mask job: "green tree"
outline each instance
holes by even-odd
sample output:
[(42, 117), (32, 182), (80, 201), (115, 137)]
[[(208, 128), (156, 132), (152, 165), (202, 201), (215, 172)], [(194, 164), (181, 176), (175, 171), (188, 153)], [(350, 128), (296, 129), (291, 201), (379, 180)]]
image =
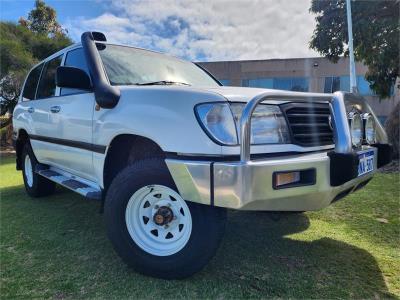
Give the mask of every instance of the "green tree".
[[(390, 96), (397, 77), (399, 76), (399, 69), (400, 29), (399, 22), (400, 0), (382, 0), (376, 1), (352, 0), (352, 7), (353, 30), (354, 44), (354, 51), (356, 60), (364, 63), (368, 68), (365, 78), (370, 84), (371, 89), (378, 95), (383, 98)], [(336, 63), (340, 56), (348, 56), (348, 41), (346, 11), (346, 5), (345, 0), (312, 0), (310, 11), (315, 14), (316, 26), (314, 33), (310, 42), (310, 48), (314, 49), (332, 61)]]
[(61, 26), (57, 21), (56, 15), (56, 11), (51, 7), (46, 5), (43, 0), (35, 0), (35, 8), (31, 10), (28, 16), (28, 19), (20, 18), (19, 23), (24, 26), (29, 28), (33, 32), (41, 34), (45, 34), (54, 35), (63, 34), (64, 31)]
[[(35, 24), (43, 24), (40, 30), (38, 25), (33, 26), (29, 19), (25, 25), (21, 20), (19, 24), (8, 22), (0, 22), (0, 89), (1, 115), (14, 107), (20, 94), (22, 84), (28, 71), (34, 64), (61, 49), (73, 43), (64, 31), (54, 31), (54, 24), (58, 24), (56, 21), (56, 15), (54, 11), (53, 20), (49, 20), (46, 14), (43, 22), (39, 20), (39, 14), (34, 14), (36, 19)], [(41, 1), (36, 1), (36, 8), (32, 10), (30, 15), (45, 4)], [(45, 22), (53, 25), (46, 27)], [(42, 29), (47, 27), (47, 31)]]

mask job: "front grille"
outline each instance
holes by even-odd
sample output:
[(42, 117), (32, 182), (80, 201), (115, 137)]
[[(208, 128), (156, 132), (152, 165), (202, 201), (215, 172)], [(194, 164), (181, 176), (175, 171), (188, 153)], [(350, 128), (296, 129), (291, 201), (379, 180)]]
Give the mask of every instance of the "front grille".
[(291, 133), (293, 143), (306, 147), (315, 146), (329, 145), (334, 143), (333, 136), (333, 132), (330, 123), (330, 111), (329, 104), (319, 103), (313, 103), (309, 104), (303, 103), (291, 103), (281, 106), (288, 122)]

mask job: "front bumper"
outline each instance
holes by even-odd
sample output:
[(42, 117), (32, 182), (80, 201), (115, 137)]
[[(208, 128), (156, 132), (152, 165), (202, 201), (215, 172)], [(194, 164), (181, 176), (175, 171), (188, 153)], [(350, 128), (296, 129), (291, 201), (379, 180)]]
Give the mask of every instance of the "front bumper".
[[(374, 152), (374, 166), (373, 171), (358, 177), (353, 176), (339, 185), (331, 176), (338, 177), (332, 173), (332, 163), (337, 164), (339, 158), (333, 159), (327, 152), (278, 157), (246, 162), (228, 162), (194, 161), (171, 159), (165, 160), (180, 193), (185, 200), (211, 205), (242, 210), (296, 211), (305, 211), (322, 209), (327, 206), (366, 184), (373, 176), (377, 169), (378, 151), (376, 147), (364, 147), (364, 151), (369, 150)], [(315, 175), (314, 179), (306, 184), (277, 189), (273, 183), (274, 174), (278, 172), (295, 171), (312, 170)], [(354, 166), (342, 164), (352, 170)]]
[[(364, 186), (372, 177), (378, 168), (390, 160), (391, 147), (387, 143), (387, 135), (369, 106), (363, 98), (349, 93), (337, 92), (331, 95), (327, 94), (307, 93), (280, 91), (267, 91), (252, 98), (243, 108), (240, 120), (240, 129), (238, 133), (240, 142), (240, 160), (232, 162), (198, 161), (171, 159), (166, 159), (167, 165), (180, 193), (185, 200), (211, 205), (236, 209), (250, 210), (295, 211), (317, 210), (325, 207), (355, 190)], [(334, 148), (331, 152), (301, 154), (289, 156), (272, 157), (261, 160), (251, 160), (251, 121), (253, 113), (259, 104), (271, 100), (311, 103), (328, 102), (330, 107), (331, 119), (331, 124), (333, 131)], [(347, 113), (353, 109), (365, 113), (371, 114), (376, 122), (376, 139), (378, 143), (371, 146), (363, 146), (363, 151), (372, 151), (374, 157), (373, 170), (358, 177), (359, 154), (353, 150)], [(292, 185), (277, 189), (274, 185), (274, 177), (276, 173), (290, 171), (301, 171), (304, 176), (304, 182), (300, 174), (300, 184)], [(363, 172), (371, 167), (371, 162), (369, 153), (362, 156), (363, 162), (360, 169)]]

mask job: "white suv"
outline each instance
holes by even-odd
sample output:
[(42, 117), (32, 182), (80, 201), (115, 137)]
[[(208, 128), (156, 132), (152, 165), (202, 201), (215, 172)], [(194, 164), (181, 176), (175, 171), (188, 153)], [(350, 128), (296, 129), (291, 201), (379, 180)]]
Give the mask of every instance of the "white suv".
[(116, 251), (128, 265), (145, 274), (163, 278), (183, 278), (200, 270), (214, 255), (224, 232), (226, 209), (276, 211), (304, 211), (321, 209), (363, 186), (370, 180), (377, 168), (389, 161), (391, 149), (385, 133), (369, 106), (358, 96), (341, 92), (330, 94), (305, 93), (238, 87), (224, 87), (205, 70), (195, 64), (155, 52), (107, 43), (104, 35), (97, 32), (85, 32), (80, 43), (59, 51), (34, 67), (27, 76), (20, 99), (13, 115), (14, 136), (17, 155), (17, 169), (22, 170), (26, 191), (32, 197), (46, 196), (54, 192), (57, 183), (89, 198), (101, 201), (109, 237)]

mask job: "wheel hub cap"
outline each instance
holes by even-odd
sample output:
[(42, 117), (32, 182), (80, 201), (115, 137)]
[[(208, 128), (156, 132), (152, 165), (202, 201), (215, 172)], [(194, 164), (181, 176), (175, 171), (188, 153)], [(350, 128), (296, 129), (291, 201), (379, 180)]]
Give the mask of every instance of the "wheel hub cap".
[(25, 156), (24, 169), (26, 181), (29, 187), (32, 187), (33, 183), (33, 170), (31, 161), (29, 156), (27, 155)]
[(188, 243), (192, 229), (192, 217), (188, 206), (181, 196), (175, 191), (167, 186), (157, 185), (148, 185), (137, 190), (131, 197), (128, 202), (125, 213), (126, 226), (131, 237), (137, 245), (148, 253), (158, 256), (167, 256), (172, 255), (180, 251)]
[(157, 225), (162, 226), (166, 225), (172, 221), (174, 217), (174, 213), (173, 212), (170, 208), (166, 206), (163, 206), (159, 208), (153, 218), (154, 221)]

